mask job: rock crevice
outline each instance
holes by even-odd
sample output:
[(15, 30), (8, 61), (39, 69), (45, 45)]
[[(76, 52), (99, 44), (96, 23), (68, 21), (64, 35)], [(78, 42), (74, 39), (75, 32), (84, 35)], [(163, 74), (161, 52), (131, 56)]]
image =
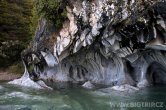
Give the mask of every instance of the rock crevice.
[[(68, 20), (64, 22), (63, 26), (59, 33), (55, 34), (54, 28), (52, 24), (44, 18), (40, 21), (35, 39), (29, 52), (25, 51), (22, 56), (25, 63), (26, 68), (32, 67), (32, 71), (28, 70), (32, 80), (42, 80), (47, 83), (66, 82), (66, 81), (77, 82), (85, 82), (89, 81), (96, 84), (102, 84), (112, 86), (128, 84), (134, 86), (142, 87), (156, 83), (166, 83), (166, 18), (166, 14), (165, 1), (159, 0), (152, 1), (144, 0), (135, 1), (135, 0), (86, 0), (70, 0), (66, 7)], [(46, 39), (50, 39), (53, 37), (57, 38), (51, 41)], [(51, 43), (51, 45), (47, 44)]]

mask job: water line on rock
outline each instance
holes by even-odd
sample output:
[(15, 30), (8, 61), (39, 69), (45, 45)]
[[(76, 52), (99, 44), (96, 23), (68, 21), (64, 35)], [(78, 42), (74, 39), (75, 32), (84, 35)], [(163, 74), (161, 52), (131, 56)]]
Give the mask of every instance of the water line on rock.
[[(56, 36), (56, 40), (52, 41), (52, 37), (55, 37), (51, 29), (53, 29), (52, 23), (48, 20), (43, 18), (44, 19), (40, 21), (35, 38), (34, 44), (32, 50), (38, 54), (36, 57), (41, 55), (43, 57), (38, 63), (44, 67), (43, 71), (39, 72), (39, 78), (46, 82), (56, 83), (57, 82), (84, 82), (91, 81), (86, 84), (92, 85), (90, 83), (102, 84), (112, 86), (128, 84), (124, 87), (131, 87), (129, 85), (136, 85), (139, 87), (143, 87), (147, 86), (150, 81), (147, 77), (148, 73), (148, 69), (153, 62), (157, 62), (165, 67), (165, 54), (166, 50), (165, 39), (165, 12), (162, 10), (165, 10), (164, 6), (165, 2), (158, 2), (162, 0), (159, 0), (150, 2), (146, 2), (148, 7), (149, 8), (145, 8), (144, 4), (139, 4), (142, 2), (132, 0), (128, 6), (128, 1), (121, 3), (116, 0), (110, 3), (109, 0), (95, 0), (91, 1), (83, 0), (84, 1), (74, 0), (76, 1), (71, 3), (68, 7), (67, 5), (67, 14), (68, 20), (64, 22), (63, 26), (60, 31)], [(29, 75), (25, 62), (23, 61), (25, 72), (23, 76), (28, 79)], [(51, 42), (53, 42), (52, 47), (45, 45)], [(49, 42), (45, 41), (45, 39), (51, 39), (51, 41)], [(32, 53), (28, 53), (30, 56), (34, 57)], [(160, 15), (160, 21), (156, 19)], [(44, 51), (46, 47), (50, 51)], [(28, 57), (24, 58), (28, 61)], [(40, 71), (39, 67), (36, 71)], [(45, 64), (40, 62), (45, 61)], [(33, 64), (34, 61), (30, 62)], [(160, 54), (162, 54), (161, 59)], [(36, 67), (34, 65), (33, 69)]]

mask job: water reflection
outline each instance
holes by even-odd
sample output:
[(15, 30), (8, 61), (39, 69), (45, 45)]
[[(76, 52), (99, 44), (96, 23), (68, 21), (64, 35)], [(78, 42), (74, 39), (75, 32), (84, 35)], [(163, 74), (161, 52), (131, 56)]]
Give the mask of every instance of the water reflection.
[(19, 87), (8, 85), (2, 83), (0, 87), (0, 110), (154, 110), (164, 110), (165, 108), (144, 108), (136, 107), (138, 108), (129, 107), (131, 108), (117, 107), (111, 107), (110, 103), (117, 103), (124, 102), (122, 103), (141, 102), (166, 102), (166, 98), (165, 100), (166, 94), (166, 86), (159, 86), (146, 88), (139, 91), (135, 93), (130, 93), (109, 92), (105, 93), (97, 90), (86, 90), (82, 88), (75, 86), (77, 87), (73, 87), (63, 88), (65, 87), (56, 88), (52, 91), (48, 90), (36, 90), (28, 88)]

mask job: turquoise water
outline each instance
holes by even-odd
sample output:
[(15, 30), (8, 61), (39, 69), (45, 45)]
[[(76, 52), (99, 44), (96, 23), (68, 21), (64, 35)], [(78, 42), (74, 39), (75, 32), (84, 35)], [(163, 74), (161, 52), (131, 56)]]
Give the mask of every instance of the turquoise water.
[[(28, 88), (21, 87), (17, 87), (12, 85), (8, 85), (4, 83), (0, 83), (0, 110), (166, 110), (166, 86), (161, 86), (163, 85), (153, 87), (149, 87), (141, 90), (135, 93), (127, 93), (111, 92), (107, 93), (96, 90), (88, 90), (78, 87), (67, 87), (69, 88), (61, 87), (55, 88), (53, 91), (49, 90), (36, 90)], [(162, 108), (159, 104), (157, 107), (113, 107), (110, 105), (113, 103), (132, 103), (134, 102), (152, 102), (156, 103), (158, 102), (162, 102)]]

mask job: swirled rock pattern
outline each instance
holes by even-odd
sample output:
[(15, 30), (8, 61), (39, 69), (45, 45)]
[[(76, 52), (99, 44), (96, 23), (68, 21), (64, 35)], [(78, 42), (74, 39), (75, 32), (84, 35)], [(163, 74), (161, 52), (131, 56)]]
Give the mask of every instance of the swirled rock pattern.
[(23, 52), (22, 57), (28, 72), (30, 78), (35, 81), (42, 80), (47, 83), (64, 82), (85, 82), (89, 81), (95, 84), (101, 84), (113, 86), (127, 84), (134, 86), (142, 87), (158, 83), (166, 84), (166, 9), (164, 0), (125, 0), (70, 0), (66, 7), (68, 20), (64, 21), (62, 29), (57, 33), (54, 27), (50, 22), (43, 18), (40, 20), (34, 41), (31, 48)]

